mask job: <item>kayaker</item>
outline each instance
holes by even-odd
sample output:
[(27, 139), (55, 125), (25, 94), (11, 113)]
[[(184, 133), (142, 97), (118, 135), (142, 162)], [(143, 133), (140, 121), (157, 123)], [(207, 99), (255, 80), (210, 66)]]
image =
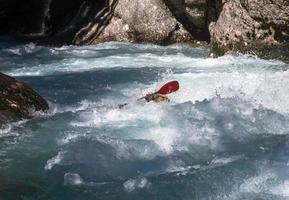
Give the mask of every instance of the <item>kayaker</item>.
[(155, 94), (156, 93), (152, 94), (147, 94), (144, 98), (147, 102), (154, 101), (156, 103), (168, 102), (170, 101), (169, 98), (164, 95), (159, 94)]
[[(179, 85), (178, 81), (171, 81), (162, 86), (157, 92), (148, 94), (145, 96), (141, 98), (137, 99), (138, 101), (142, 99), (145, 99), (146, 102), (155, 101), (153, 102), (158, 103), (169, 102), (170, 101), (168, 97), (164, 96), (167, 94), (169, 94), (175, 92), (179, 89)], [(123, 104), (119, 104), (118, 107), (120, 109), (121, 109), (125, 106), (129, 104), (127, 103)]]
[[(163, 103), (171, 101), (169, 99), (169, 98), (163, 95), (159, 94), (147, 94), (144, 98), (146, 102), (154, 101), (156, 103)], [(120, 104), (119, 103), (118, 108), (121, 109), (128, 104)]]

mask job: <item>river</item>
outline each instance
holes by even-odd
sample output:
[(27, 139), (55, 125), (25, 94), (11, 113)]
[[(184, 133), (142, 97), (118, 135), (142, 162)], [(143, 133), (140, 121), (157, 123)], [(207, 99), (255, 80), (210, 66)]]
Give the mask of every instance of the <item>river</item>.
[[(11, 123), (0, 130), (0, 199), (56, 199), (66, 200), (111, 199), (221, 199), (289, 199), (289, 65), (277, 60), (265, 60), (249, 55), (226, 55), (215, 59), (207, 57), (209, 49), (205, 47), (192, 47), (184, 45), (159, 46), (147, 44), (134, 44), (113, 42), (90, 46), (81, 46), (43, 47), (32, 43), (22, 44), (9, 41), (0, 43), (0, 71), (28, 83), (48, 101), (50, 108), (49, 113), (36, 113), (35, 118)], [(168, 95), (170, 102), (161, 104), (140, 102), (135, 100), (148, 93), (156, 91), (164, 84), (173, 80), (179, 81), (180, 89), (176, 92)], [(123, 109), (116, 109), (118, 103), (130, 103)]]

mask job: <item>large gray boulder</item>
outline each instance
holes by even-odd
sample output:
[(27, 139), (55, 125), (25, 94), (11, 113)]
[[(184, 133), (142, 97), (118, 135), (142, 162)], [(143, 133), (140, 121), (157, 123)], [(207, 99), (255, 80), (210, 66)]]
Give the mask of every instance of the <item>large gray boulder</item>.
[(38, 94), (34, 90), (24, 83), (6, 75), (0, 72), (0, 125), (1, 125), (7, 122), (13, 121), (20, 118), (29, 118), (33, 117), (34, 113), (37, 111), (47, 111), (49, 108), (47, 102)]
[(217, 55), (222, 55), (226, 52), (230, 51), (234, 51), (254, 53), (263, 57), (272, 58), (278, 58), (288, 60), (289, 40), (289, 0), (277, 0), (273, 1), (269, 0), (227, 0), (225, 1), (219, 1), (218, 8), (219, 12), (219, 16), (216, 22), (212, 22), (209, 28), (211, 36), (211, 41), (212, 51)]
[(118, 41), (141, 42), (149, 42), (159, 44), (165, 44), (177, 42), (192, 42), (194, 38), (192, 36), (183, 26), (180, 22), (177, 21), (173, 14), (166, 5), (163, 0), (109, 0), (106, 6), (83, 28), (77, 33), (73, 41), (77, 44), (90, 44), (108, 41)]

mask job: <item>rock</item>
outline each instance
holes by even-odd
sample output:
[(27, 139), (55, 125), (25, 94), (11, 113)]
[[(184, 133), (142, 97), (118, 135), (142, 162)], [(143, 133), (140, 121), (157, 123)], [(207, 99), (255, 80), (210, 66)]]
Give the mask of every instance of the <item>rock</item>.
[(183, 0), (106, 0), (102, 1), (88, 0), (76, 0), (72, 1), (66, 0), (31, 0), (18, 4), (16, 0), (1, 0), (0, 5), (0, 34), (5, 34), (23, 36), (28, 40), (49, 44), (76, 44), (78, 45), (91, 44), (108, 41), (148, 42), (158, 44), (169, 44), (177, 42), (187, 42), (191, 43), (195, 40), (209, 41), (209, 37), (206, 16), (206, 0), (187, 1), (187, 3)]
[[(65, 43), (70, 44), (74, 43), (75, 44), (74, 40), (75, 36), (79, 31), (87, 26), (89, 27), (93, 22), (99, 13), (101, 13), (106, 6), (106, 1), (82, 0), (68, 1), (70, 0), (63, 0), (59, 1), (55, 0), (51, 0), (50, 11), (50, 19), (48, 25), (50, 30), (48, 31), (47, 35), (49, 39), (58, 43)], [(66, 12), (62, 12), (65, 8)]]
[(207, 0), (185, 0), (184, 3), (188, 6), (189, 6), (196, 7), (194, 6), (205, 7), (207, 4)]
[(276, 0), (278, 1), (263, 0), (259, 1), (255, 0), (229, 0), (224, 2), (219, 10), (220, 10), (219, 16), (217, 21), (210, 24), (209, 28), (211, 36), (211, 41), (212, 51), (217, 55), (222, 55), (226, 52), (231, 51), (237, 51), (245, 53), (249, 52), (253, 52), (258, 55), (267, 58), (279, 58), (284, 60), (288, 60), (289, 40), (289, 2), (286, 0)]
[(47, 103), (44, 99), (28, 86), (24, 83), (15, 79), (4, 74), (0, 73), (0, 125), (7, 122), (12, 121), (18, 118), (32, 118), (34, 111), (47, 111), (49, 108)]
[(148, 42), (158, 44), (167, 44), (177, 42), (192, 42), (194, 37), (184, 28), (182, 24), (178, 22), (162, 0), (109, 0), (108, 4), (98, 13), (94, 19), (90, 21), (87, 25), (76, 34), (74, 41), (77, 44), (91, 44), (108, 41), (119, 41), (142, 42)]
[(21, 35), (19, 34), (40, 35), (45, 32), (45, 24), (47, 19), (50, 0), (30, 0), (26, 1), (10, 0), (0, 0), (0, 34), (14, 34)]
[(159, 0), (105, 0), (101, 1), (91, 0), (29, 0), (21, 3), (16, 0), (0, 0), (0, 34), (24, 35), (30, 40), (59, 44), (75, 44), (79, 45), (94, 44), (109, 41), (140, 42), (146, 42), (164, 45), (179, 42), (197, 43), (194, 41), (210, 42), (213, 55), (218, 56), (231, 51), (236, 51), (245, 53), (252, 52), (260, 56), (268, 58), (278, 58), (289, 61), (288, 51), (289, 47), (289, 0), (283, 0)]
[(187, 14), (190, 21), (197, 27), (202, 30), (203, 28), (203, 30), (207, 30), (206, 22), (206, 18), (205, 13), (206, 15), (206, 10), (203, 8), (196, 8), (198, 7), (194, 8), (186, 7), (186, 14)]
[(202, 41), (207, 41), (208, 43), (210, 36), (208, 30), (207, 19), (206, 21), (207, 15), (207, 10), (208, 8), (206, 4), (206, 0), (185, 1), (181, 0), (165, 0), (165, 2), (168, 7), (174, 15), (176, 18), (185, 28), (191, 34), (193, 38), (194, 39)]

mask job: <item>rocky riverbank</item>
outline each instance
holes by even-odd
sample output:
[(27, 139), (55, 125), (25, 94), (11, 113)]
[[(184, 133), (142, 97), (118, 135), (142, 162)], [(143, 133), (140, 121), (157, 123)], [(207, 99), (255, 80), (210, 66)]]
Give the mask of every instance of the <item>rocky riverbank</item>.
[(32, 0), (20, 3), (16, 0), (3, 0), (0, 4), (0, 34), (21, 36), (31, 40), (57, 44), (74, 44), (79, 45), (94, 44), (109, 41), (121, 41), (143, 43), (152, 43), (164, 45), (179, 42), (183, 42), (195, 44), (205, 44), (209, 43), (215, 56), (219, 56), (229, 51), (252, 53), (265, 57), (288, 60), (289, 28), (289, 2), (285, 0), (270, 1), (266, 0), (259, 1), (255, 0), (152, 0), (108, 0), (104, 1), (90, 0), (77, 0), (72, 2), (67, 0)]

